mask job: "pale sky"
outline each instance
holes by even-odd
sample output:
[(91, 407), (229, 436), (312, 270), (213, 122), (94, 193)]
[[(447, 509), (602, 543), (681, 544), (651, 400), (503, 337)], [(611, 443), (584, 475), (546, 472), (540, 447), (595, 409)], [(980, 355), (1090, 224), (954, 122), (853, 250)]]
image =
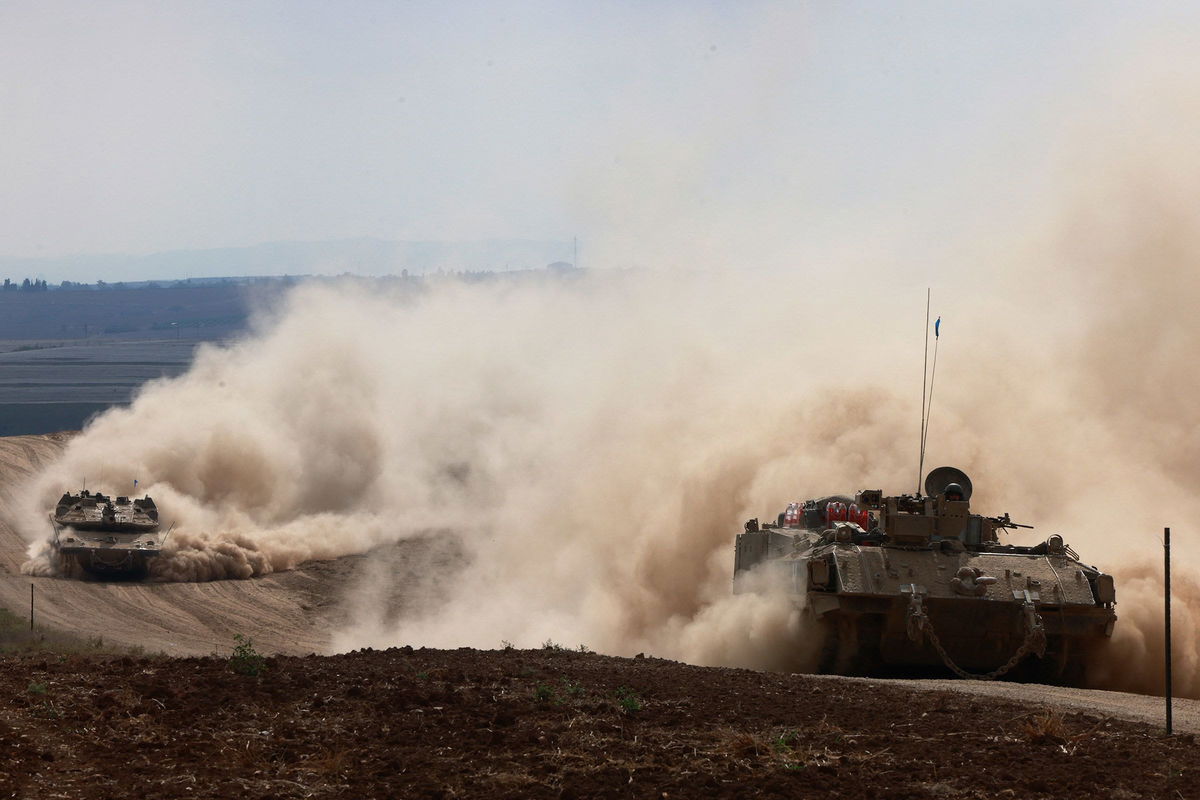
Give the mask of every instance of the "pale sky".
[(929, 239), (952, 209), (958, 221), (985, 184), (989, 204), (1020, 206), (1061, 156), (1064, 115), (1166, 39), (1199, 28), (1195, 3), (1012, 2), (738, 3), (663, 2), (46, 2), (0, 2), (0, 258), (238, 246), (270, 241), (371, 237), (418, 240), (504, 238), (569, 239), (574, 235), (617, 260), (653, 262), (689, 247), (735, 259), (755, 242), (772, 241), (779, 252), (862, 241), (869, 237)]

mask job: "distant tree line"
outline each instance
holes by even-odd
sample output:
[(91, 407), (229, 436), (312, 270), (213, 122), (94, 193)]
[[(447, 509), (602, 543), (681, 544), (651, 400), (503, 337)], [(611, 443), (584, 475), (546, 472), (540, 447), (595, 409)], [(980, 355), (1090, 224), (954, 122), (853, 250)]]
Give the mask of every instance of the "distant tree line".
[[(160, 283), (153, 281), (143, 281), (128, 285), (124, 282), (109, 283), (103, 280), (98, 280), (94, 283), (88, 283), (68, 280), (64, 280), (54, 286), (50, 286), (46, 280), (25, 278), (21, 283), (16, 283), (5, 277), (0, 291), (37, 291), (60, 290), (89, 290), (87, 291), (132, 288), (160, 288)], [(167, 284), (176, 287), (192, 285), (190, 281), (180, 280)]]
[(48, 283), (44, 280), (38, 279), (32, 280), (26, 277), (21, 284), (14, 283), (11, 279), (5, 278), (3, 284), (3, 291), (48, 291)]
[[(3, 279), (2, 291), (39, 291), (56, 290), (95, 291), (134, 289), (185, 288), (227, 285), (268, 284), (275, 283), (290, 286), (302, 281), (324, 281), (354, 280), (372, 283), (385, 283), (399, 281), (408, 284), (420, 284), (428, 280), (459, 280), (471, 283), (498, 280), (530, 273), (536, 270), (505, 270), (501, 272), (466, 269), (459, 270), (439, 268), (434, 272), (412, 275), (408, 269), (402, 269), (399, 275), (393, 274), (373, 277), (359, 276), (346, 272), (339, 276), (320, 276), (302, 275), (189, 278), (172, 280), (116, 282), (110, 283), (101, 279), (93, 283), (65, 280), (51, 287), (46, 280), (25, 278), (20, 284), (8, 278)], [(551, 273), (563, 276), (571, 276), (581, 272), (567, 262), (555, 262), (544, 268)]]

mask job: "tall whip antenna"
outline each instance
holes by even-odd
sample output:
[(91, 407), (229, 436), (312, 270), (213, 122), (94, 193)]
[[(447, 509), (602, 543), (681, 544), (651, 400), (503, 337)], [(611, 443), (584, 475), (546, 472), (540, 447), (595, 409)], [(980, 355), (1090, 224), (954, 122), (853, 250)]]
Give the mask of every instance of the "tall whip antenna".
[(919, 463), (916, 494), (921, 495), (921, 475), (923, 467), (926, 427), (926, 398), (928, 371), (928, 337), (931, 293), (931, 289), (927, 287), (927, 301), (925, 333), (921, 417), (921, 423), (919, 441)]
[(929, 388), (928, 397), (925, 407), (924, 421), (921, 445), (921, 470), (923, 470), (923, 463), (932, 405), (932, 398), (936, 374), (936, 369), (938, 349), (938, 345), (940, 341), (940, 315), (934, 324), (935, 340), (935, 346), (932, 371), (929, 378)]

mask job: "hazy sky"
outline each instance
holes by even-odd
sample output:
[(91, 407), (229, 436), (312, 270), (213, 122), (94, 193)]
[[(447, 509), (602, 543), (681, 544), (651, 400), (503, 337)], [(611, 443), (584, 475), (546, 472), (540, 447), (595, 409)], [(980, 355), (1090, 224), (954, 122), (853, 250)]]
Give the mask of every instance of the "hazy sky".
[(751, 258), (869, 241), (936, 238), (950, 208), (957, 224), (970, 224), (974, 201), (1019, 207), (1061, 155), (1065, 113), (1172, 37), (1197, 28), (1196, 3), (1009, 2), (741, 3), (99, 2), (31, 2), (0, 2), (0, 256), (39, 256), (247, 245), (264, 241), (372, 236), (398, 239), (567, 238), (575, 235), (616, 262), (660, 261), (687, 248), (737, 259), (754, 241), (776, 243)]

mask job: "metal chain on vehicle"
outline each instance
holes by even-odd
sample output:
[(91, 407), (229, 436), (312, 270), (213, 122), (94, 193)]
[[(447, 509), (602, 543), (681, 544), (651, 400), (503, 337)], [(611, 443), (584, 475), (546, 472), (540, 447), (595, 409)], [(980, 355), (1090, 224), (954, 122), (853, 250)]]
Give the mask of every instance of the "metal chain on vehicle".
[(1021, 645), (1007, 662), (993, 671), (981, 674), (968, 672), (957, 665), (946, 652), (940, 641), (924, 608), (921, 594), (914, 591), (911, 596), (906, 619), (906, 628), (910, 639), (919, 644), (926, 635), (945, 665), (958, 676), (965, 679), (993, 680), (1002, 676), (1011, 670), (1027, 655), (1032, 652), (1040, 657), (1044, 655), (1046, 644), (1045, 630), (1040, 616), (1031, 600), (1027, 598), (1022, 605), (1026, 634)]

